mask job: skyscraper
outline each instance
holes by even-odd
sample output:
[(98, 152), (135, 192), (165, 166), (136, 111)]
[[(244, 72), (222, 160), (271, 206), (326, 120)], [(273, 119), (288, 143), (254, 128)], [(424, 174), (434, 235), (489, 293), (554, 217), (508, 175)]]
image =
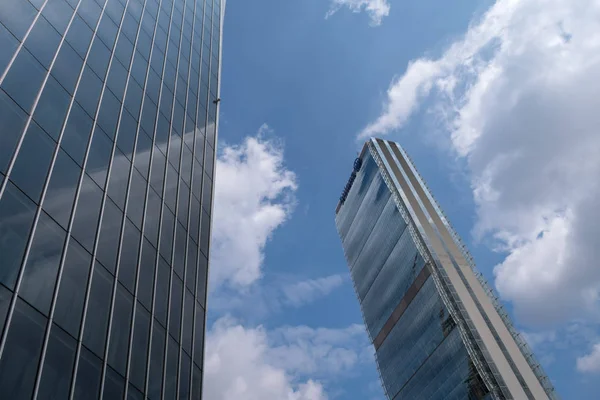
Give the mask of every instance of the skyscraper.
[(376, 351), (376, 360), (384, 389), (389, 399), (552, 399), (556, 398), (551, 384), (490, 290), (474, 267), (473, 261), (431, 194), (403, 149), (395, 143), (372, 138), (363, 147), (336, 209), (336, 223), (369, 336)]
[(201, 398), (206, 292), (218, 104), (222, 10), (221, 0), (1, 0), (0, 9), (0, 397), (8, 399), (161, 399)]

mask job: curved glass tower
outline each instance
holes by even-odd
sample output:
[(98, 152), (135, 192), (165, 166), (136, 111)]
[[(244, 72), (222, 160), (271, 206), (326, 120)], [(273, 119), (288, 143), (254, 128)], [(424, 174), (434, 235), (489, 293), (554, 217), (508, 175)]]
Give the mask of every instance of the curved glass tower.
[(336, 209), (336, 222), (367, 330), (376, 352), (376, 359), (385, 393), (389, 399), (441, 399), (555, 399), (554, 389), (529, 349), (516, 331), (489, 288), (475, 269), (472, 260), (403, 149), (395, 143), (372, 138), (364, 146)]
[(13, 399), (197, 399), (201, 398), (206, 292), (218, 106), (222, 8), (221, 0), (1, 0), (0, 5), (0, 385), (2, 398)]

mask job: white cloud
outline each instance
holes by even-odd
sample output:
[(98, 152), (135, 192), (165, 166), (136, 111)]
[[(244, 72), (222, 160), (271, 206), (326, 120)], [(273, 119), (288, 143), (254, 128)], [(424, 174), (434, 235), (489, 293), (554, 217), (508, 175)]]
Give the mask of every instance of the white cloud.
[(217, 321), (207, 334), (204, 397), (216, 400), (227, 400), (235, 398), (242, 398), (246, 400), (327, 400), (323, 384), (306, 376), (326, 375), (350, 369), (360, 361), (361, 354), (345, 346), (350, 346), (366, 338), (363, 327), (353, 325), (344, 329), (314, 329), (306, 327), (282, 327), (270, 332), (261, 326), (252, 328), (243, 326), (228, 316)]
[(364, 129), (360, 136), (383, 135), (402, 127), (410, 116), (425, 102), (434, 109), (441, 109), (454, 153), (466, 160), (471, 173), (471, 182), (479, 219), (474, 230), (475, 236), (491, 235), (500, 249), (507, 252), (507, 258), (494, 269), (496, 287), (504, 299), (513, 302), (517, 314), (524, 323), (537, 324), (564, 321), (596, 312), (600, 293), (600, 214), (597, 206), (600, 202), (600, 112), (600, 7), (600, 0), (498, 0), (479, 21), (472, 24), (463, 38), (452, 45), (437, 59), (421, 59), (411, 62), (405, 74), (392, 82), (382, 114)]
[(268, 125), (263, 125), (256, 137), (247, 137), (240, 146), (222, 146), (222, 152), (217, 161), (217, 178), (215, 188), (214, 224), (211, 252), (211, 290), (224, 283), (237, 287), (247, 286), (260, 279), (264, 247), (274, 231), (288, 219), (294, 207), (294, 194), (297, 188), (296, 175), (284, 167), (282, 147), (274, 141), (264, 138), (269, 130)]
[(321, 278), (305, 280), (286, 285), (282, 289), (285, 296), (290, 304), (297, 307), (310, 303), (321, 297), (326, 296), (343, 283), (343, 279), (342, 275), (337, 274)]
[(349, 8), (352, 12), (357, 13), (364, 11), (367, 12), (371, 20), (371, 25), (376, 26), (380, 25), (383, 18), (389, 15), (390, 10), (390, 6), (387, 0), (331, 0), (331, 5), (329, 10), (326, 15), (326, 18), (328, 18), (337, 12), (340, 8), (345, 7)]
[(584, 356), (577, 358), (576, 364), (577, 368), (580, 372), (592, 373), (596, 373), (600, 372), (600, 343), (596, 343), (593, 347), (592, 351), (588, 354)]

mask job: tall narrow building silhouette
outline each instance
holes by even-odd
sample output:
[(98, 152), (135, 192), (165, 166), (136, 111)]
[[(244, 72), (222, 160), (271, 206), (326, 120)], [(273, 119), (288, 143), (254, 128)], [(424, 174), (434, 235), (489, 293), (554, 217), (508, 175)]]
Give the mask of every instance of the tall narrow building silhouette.
[(205, 313), (218, 107), (223, 4), (221, 0), (0, 0), (0, 394), (3, 399), (200, 399), (202, 392)]
[(490, 288), (476, 271), (471, 257), (444, 215), (404, 150), (396, 143), (379, 139), (371, 139), (365, 143), (341, 196), (336, 211), (336, 223), (368, 333), (376, 353), (376, 360), (384, 390), (388, 398), (393, 400), (436, 399), (556, 399), (553, 387), (524, 341), (515, 329)]

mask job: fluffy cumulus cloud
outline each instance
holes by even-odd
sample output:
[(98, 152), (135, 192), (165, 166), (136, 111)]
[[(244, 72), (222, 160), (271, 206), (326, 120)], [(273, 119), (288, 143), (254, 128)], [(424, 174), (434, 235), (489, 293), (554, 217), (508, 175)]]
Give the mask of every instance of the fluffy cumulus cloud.
[(600, 202), (600, 112), (600, 0), (498, 0), (480, 19), (472, 24), (463, 38), (454, 43), (438, 58), (413, 60), (403, 75), (392, 82), (381, 115), (363, 130), (359, 136), (383, 135), (402, 127), (413, 113), (423, 105), (442, 112), (440, 118), (449, 132), (449, 141), (456, 155), (466, 160), (471, 173), (471, 183), (478, 212), (478, 220), (474, 232), (479, 237), (490, 234), (499, 249), (508, 255), (494, 270), (496, 287), (504, 299), (512, 302), (521, 321), (532, 325), (554, 323), (593, 313), (597, 309), (600, 290), (600, 213), (597, 206)]
[(580, 372), (591, 373), (600, 373), (600, 343), (598, 343), (593, 346), (592, 351), (588, 354), (577, 359), (577, 368)]
[(297, 188), (296, 175), (284, 167), (282, 146), (274, 140), (265, 138), (269, 130), (268, 126), (262, 125), (256, 137), (247, 137), (241, 145), (224, 146), (217, 162), (217, 178), (215, 188), (214, 224), (211, 252), (211, 285), (213, 289), (225, 283), (235, 287), (249, 286), (260, 278), (264, 247), (275, 230), (285, 222), (292, 212), (294, 204), (294, 194)]
[(381, 24), (383, 18), (389, 15), (390, 10), (390, 6), (387, 0), (332, 0), (330, 8), (326, 15), (326, 19), (330, 17), (343, 7), (349, 8), (352, 12), (357, 13), (364, 11), (370, 16), (371, 25), (377, 26)]
[(329, 399), (322, 384), (308, 377), (339, 372), (350, 368), (360, 361), (362, 355), (354, 350), (346, 347), (364, 338), (364, 328), (357, 326), (351, 326), (345, 329), (314, 329), (306, 327), (282, 327), (270, 332), (260, 326), (252, 328), (246, 327), (229, 317), (223, 317), (217, 321), (207, 335), (204, 397), (216, 400), (227, 400), (235, 398), (241, 398), (249, 400), (324, 400)]

